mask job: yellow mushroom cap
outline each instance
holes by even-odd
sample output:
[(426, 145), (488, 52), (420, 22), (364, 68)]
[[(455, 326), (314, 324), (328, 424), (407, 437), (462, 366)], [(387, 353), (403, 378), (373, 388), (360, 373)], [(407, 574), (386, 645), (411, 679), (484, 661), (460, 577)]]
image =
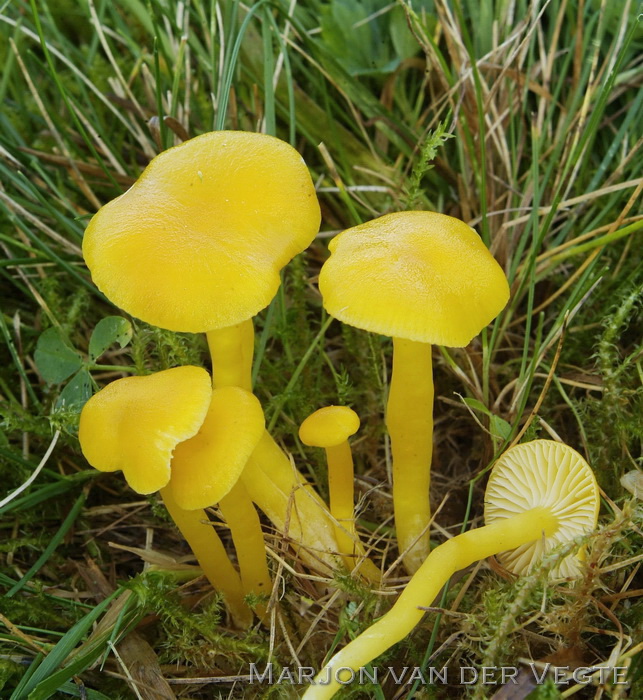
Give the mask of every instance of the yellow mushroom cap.
[(151, 375), (128, 377), (114, 381), (93, 396), (84, 406), (80, 417), (79, 438), (82, 451), (89, 464), (100, 471), (108, 472), (122, 470), (130, 488), (141, 494), (149, 494), (167, 485), (170, 479), (170, 465), (173, 451), (177, 444), (194, 436), (206, 417), (211, 395), (211, 378), (202, 367), (185, 366), (162, 371)]
[(316, 411), (305, 419), (299, 428), (299, 437), (305, 445), (319, 447), (333, 447), (343, 443), (359, 429), (360, 423), (358, 415), (351, 409), (345, 406), (327, 406)]
[(318, 282), (325, 307), (329, 314), (345, 323), (376, 333), (415, 341), (458, 347), (467, 345), (505, 306), (509, 297), (508, 282), (502, 270), (474, 230), (458, 219), (433, 212), (412, 211), (390, 214), (346, 230), (330, 242), (331, 255), (322, 268)]
[[(490, 475), (485, 494), (485, 523), (489, 524), (540, 506), (548, 508), (559, 521), (559, 528), (551, 537), (542, 538), (511, 551), (501, 553), (497, 557), (504, 567), (517, 574), (525, 573), (548, 552), (558, 546), (575, 538), (592, 532), (596, 527), (600, 502), (599, 490), (593, 471), (584, 459), (573, 449), (567, 445), (549, 440), (537, 440), (518, 445), (506, 451), (496, 463)], [(565, 577), (578, 576), (578, 557), (566, 556), (551, 573)]]
[(290, 145), (274, 137), (251, 132), (221, 131), (201, 135), (156, 156), (129, 190), (101, 208), (86, 227), (82, 251), (96, 285), (114, 304), (148, 323), (174, 331), (204, 332), (234, 325), (248, 319), (269, 304), (278, 289), (280, 269), (310, 244), (319, 229), (320, 211), (311, 177), (301, 155)]
[(213, 390), (207, 415), (198, 433), (193, 437), (177, 446), (172, 462), (171, 490), (178, 505), (185, 510), (194, 510), (208, 507), (220, 501), (234, 486), (265, 430), (265, 420), (259, 400), (250, 392), (234, 386), (228, 386)]

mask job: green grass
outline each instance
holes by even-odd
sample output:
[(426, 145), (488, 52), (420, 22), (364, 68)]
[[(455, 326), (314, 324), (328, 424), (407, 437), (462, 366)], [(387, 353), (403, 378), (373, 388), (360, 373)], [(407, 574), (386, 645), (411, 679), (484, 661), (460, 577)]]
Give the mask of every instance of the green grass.
[[(446, 499), (438, 524), (452, 533), (479, 523), (484, 475), (495, 457), (516, 438), (559, 437), (587, 456), (604, 491), (600, 533), (587, 543), (592, 570), (580, 589), (543, 589), (543, 576), (511, 583), (483, 567), (452, 581), (440, 604), (452, 612), (428, 615), (412, 636), (389, 652), (383, 666), (517, 664), (520, 657), (545, 658), (567, 640), (584, 661), (631, 663), (630, 677), (642, 683), (641, 656), (627, 657), (640, 640), (640, 505), (619, 482), (624, 473), (640, 468), (643, 407), (641, 152), (641, 32), (635, 3), (591, 0), (414, 2), (298, 2), (255, 3), (153, 0), (13, 0), (0, 6), (0, 353), (0, 468), (7, 493), (21, 485), (37, 466), (58, 428), (61, 436), (52, 456), (30, 488), (3, 508), (0, 582), (8, 593), (0, 602), (0, 694), (8, 698), (80, 696), (80, 682), (93, 698), (137, 697), (112, 646), (133, 626), (152, 647), (168, 679), (244, 675), (253, 660), (293, 666), (292, 649), (304, 665), (319, 666), (326, 651), (364, 629), (389, 603), (337, 579), (341, 594), (332, 601), (303, 578), (286, 571), (274, 635), (259, 626), (244, 636), (225, 627), (218, 600), (181, 568), (157, 579), (145, 573), (137, 551), (151, 536), (151, 550), (182, 555), (188, 552), (159, 507), (140, 501), (117, 476), (92, 473), (80, 453), (77, 440), (78, 405), (61, 410), (59, 398), (70, 380), (46, 384), (34, 360), (38, 338), (52, 327), (84, 373), (66, 395), (81, 396), (128, 372), (145, 373), (185, 363), (208, 365), (203, 338), (160, 331), (133, 319), (131, 343), (93, 358), (89, 340), (101, 318), (121, 314), (93, 285), (80, 253), (83, 229), (96, 208), (126, 190), (157, 151), (214, 128), (263, 130), (289, 141), (301, 151), (317, 184), (323, 213), (322, 234), (284, 272), (281, 292), (257, 320), (255, 387), (274, 433), (323, 494), (326, 489), (322, 457), (302, 447), (293, 436), (304, 417), (326, 403), (350, 403), (359, 413), (363, 425), (355, 445), (363, 533), (379, 531), (379, 550), (390, 544), (391, 501), (383, 415), (390, 369), (391, 341), (343, 326), (325, 316), (315, 282), (331, 233), (391, 211), (413, 208), (441, 211), (471, 221), (508, 274), (512, 299), (499, 318), (465, 349), (436, 349), (435, 507)], [(173, 684), (173, 690), (193, 697), (256, 697), (259, 690), (239, 682), (220, 685)], [(78, 571), (93, 559), (118, 597), (105, 598)], [(436, 686), (425, 697), (454, 697), (462, 689)], [(362, 691), (362, 697), (394, 697), (389, 685)], [(92, 624), (105, 610), (107, 621), (88, 638)], [(270, 697), (288, 697), (288, 690), (262, 689)], [(479, 686), (470, 692), (482, 698), (490, 689)], [(576, 697), (594, 697), (594, 690), (580, 689)], [(122, 585), (134, 592), (124, 603)]]

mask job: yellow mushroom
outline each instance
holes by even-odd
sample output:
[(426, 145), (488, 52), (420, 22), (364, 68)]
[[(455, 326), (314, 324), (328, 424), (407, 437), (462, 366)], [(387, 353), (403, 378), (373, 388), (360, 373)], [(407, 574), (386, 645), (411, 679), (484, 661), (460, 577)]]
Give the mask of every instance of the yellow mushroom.
[[(83, 241), (83, 253), (95, 283), (109, 299), (135, 317), (169, 330), (206, 333), (212, 358), (214, 387), (238, 386), (251, 391), (251, 369), (254, 340), (252, 317), (269, 304), (279, 287), (281, 268), (310, 244), (319, 229), (320, 211), (312, 179), (300, 154), (288, 144), (272, 136), (240, 131), (219, 131), (200, 135), (156, 156), (130, 190), (101, 208), (88, 224)], [(331, 524), (318, 498), (302, 496), (302, 478), (286, 459), (266, 463), (267, 453), (260, 444), (251, 468), (262, 469), (268, 481), (278, 482), (296, 495), (293, 518), (300, 518), (303, 536), (323, 543), (330, 552), (335, 544)], [(291, 520), (274, 489), (252, 490), (256, 504), (275, 521)], [(238, 492), (229, 494), (238, 500), (244, 497), (240, 484)], [(333, 561), (320, 553), (328, 567)], [(264, 556), (263, 548), (254, 555)]]
[(299, 436), (302, 442), (309, 446), (325, 448), (327, 458), (330, 504), (330, 513), (336, 521), (335, 531), (340, 553), (350, 570), (356, 569), (372, 581), (377, 582), (381, 578), (379, 570), (366, 557), (355, 526), (354, 505), (354, 466), (348, 438), (358, 431), (360, 423), (358, 415), (347, 406), (327, 406), (316, 411), (305, 419), (299, 428)]
[(156, 155), (130, 190), (101, 208), (89, 223), (83, 239), (83, 254), (96, 285), (109, 299), (129, 313), (146, 322), (169, 330), (197, 333), (232, 327), (248, 320), (270, 303), (280, 285), (280, 269), (309, 245), (319, 229), (320, 213), (314, 187), (303, 159), (289, 144), (268, 135), (236, 131), (220, 131), (203, 134)]
[(502, 310), (509, 298), (509, 288), (504, 273), (473, 229), (458, 219), (436, 213), (412, 211), (387, 215), (344, 231), (330, 242), (331, 255), (322, 268), (318, 284), (329, 314), (345, 323), (376, 333), (393, 337), (393, 365), (386, 419), (392, 448), (394, 516), (400, 552), (405, 552), (404, 563), (410, 574), (417, 570), (428, 554), (430, 513), (429, 494), (433, 422), (433, 390), (431, 344), (463, 347)]
[[(495, 555), (516, 574), (526, 573), (554, 548), (591, 532), (596, 528), (600, 499), (598, 487), (592, 470), (582, 457), (569, 446), (546, 440), (539, 440), (517, 446), (505, 452), (493, 468), (485, 494), (485, 526), (456, 536), (434, 549), (413, 577), (389, 612), (332, 657), (303, 696), (305, 700), (328, 700), (339, 690), (346, 675), (341, 669), (360, 669), (410, 633), (426, 613), (420, 608), (430, 606), (451, 575), (477, 561)], [(578, 558), (572, 553), (561, 560), (551, 571), (552, 576), (572, 576), (578, 573)]]
[(114, 381), (93, 396), (84, 406), (80, 416), (79, 439), (82, 451), (88, 462), (98, 470), (108, 472), (122, 470), (130, 487), (139, 493), (146, 494), (159, 490), (171, 516), (193, 551), (203, 571), (216, 590), (221, 592), (236, 622), (242, 626), (248, 625), (253, 617), (244, 602), (240, 578), (227, 556), (223, 545), (203, 510), (187, 510), (176, 504), (168, 485), (170, 481), (172, 454), (180, 443), (195, 436), (206, 418), (212, 393), (209, 375), (203, 368), (185, 366), (162, 371), (152, 375), (128, 377)]
[[(241, 572), (241, 581), (245, 593), (270, 595), (271, 581), (267, 565), (261, 528), (258, 516), (243, 485), (239, 480), (248, 460), (257, 446), (265, 430), (265, 420), (259, 401), (252, 393), (238, 387), (229, 386), (213, 390), (207, 415), (197, 434), (176, 446), (172, 463), (172, 475), (168, 489), (172, 492), (174, 501), (184, 510), (197, 510), (218, 504), (231, 532)], [(263, 619), (266, 607), (262, 604), (257, 607), (258, 613)]]
[(213, 357), (214, 386), (238, 385), (249, 390), (253, 339), (251, 318), (271, 302), (280, 284), (280, 270), (311, 243), (319, 228), (320, 211), (312, 179), (300, 154), (286, 142), (264, 134), (236, 131), (220, 131), (202, 134), (154, 157), (136, 183), (124, 194), (102, 207), (89, 223), (83, 239), (83, 254), (95, 283), (108, 298), (129, 313), (153, 325), (175, 331), (207, 333)]

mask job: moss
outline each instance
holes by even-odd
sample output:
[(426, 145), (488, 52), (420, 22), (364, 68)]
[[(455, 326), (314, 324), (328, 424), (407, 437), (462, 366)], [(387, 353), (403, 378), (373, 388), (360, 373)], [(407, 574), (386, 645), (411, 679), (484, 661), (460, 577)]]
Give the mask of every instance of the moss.
[(561, 698), (561, 694), (553, 680), (549, 678), (541, 685), (534, 690), (527, 696), (526, 700), (557, 700)]
[(85, 609), (69, 605), (65, 606), (63, 601), (54, 602), (52, 598), (39, 591), (37, 582), (32, 581), (29, 595), (22, 595), (9, 598), (5, 596), (0, 599), (0, 611), (14, 624), (18, 626), (22, 625), (43, 630), (60, 631), (65, 631), (83, 615)]
[(611, 311), (602, 321), (603, 331), (596, 347), (595, 362), (603, 383), (603, 389), (599, 398), (589, 397), (579, 401), (579, 407), (588, 441), (591, 463), (595, 470), (600, 484), (609, 491), (620, 490), (619, 480), (623, 473), (630, 470), (634, 464), (629, 456), (640, 453), (643, 419), (643, 388), (637, 378), (635, 370), (636, 358), (640, 356), (643, 346), (634, 329), (640, 326), (641, 308), (643, 288), (622, 288)]
[(269, 643), (251, 629), (233, 636), (221, 627), (222, 601), (219, 595), (210, 596), (197, 607), (189, 607), (182, 598), (174, 575), (157, 572), (150, 572), (141, 575), (129, 583), (128, 587), (137, 595), (140, 606), (158, 616), (157, 644), (162, 662), (184, 664), (200, 669), (216, 670), (224, 675), (235, 675), (239, 667), (248, 667), (251, 662), (259, 664), (269, 659)]
[(8, 690), (7, 685), (11, 684), (12, 689), (14, 687), (25, 672), (26, 668), (12, 659), (4, 658), (0, 658), (0, 691)]

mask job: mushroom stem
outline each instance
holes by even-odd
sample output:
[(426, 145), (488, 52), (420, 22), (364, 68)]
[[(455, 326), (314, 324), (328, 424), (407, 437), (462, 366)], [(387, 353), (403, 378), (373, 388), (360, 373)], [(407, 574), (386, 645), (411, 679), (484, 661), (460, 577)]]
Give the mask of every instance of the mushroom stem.
[(346, 441), (341, 444), (325, 448), (327, 457), (330, 504), (330, 512), (337, 522), (335, 526), (335, 533), (339, 549), (346, 563), (351, 570), (356, 569), (373, 582), (379, 582), (381, 578), (380, 572), (371, 561), (367, 559), (362, 545), (356, 530), (354, 510), (354, 468), (350, 444)]
[[(261, 526), (257, 512), (242, 482), (238, 481), (228, 493), (219, 503), (220, 510), (234, 537), (234, 544), (239, 562), (245, 562), (241, 569), (241, 581), (245, 594), (252, 593), (259, 595), (269, 596), (272, 588), (271, 578), (266, 564), (265, 547)], [(267, 607), (265, 603), (259, 603), (255, 608), (257, 615), (262, 621), (267, 622)], [(258, 552), (262, 552), (262, 556), (257, 556)]]
[(416, 573), (429, 553), (429, 525), (431, 517), (429, 494), (433, 436), (433, 401), (434, 397), (431, 348), (430, 344), (394, 337), (393, 365), (387, 406), (386, 423), (391, 441), (393, 476), (393, 500), (396, 531), (399, 551), (404, 554), (404, 566), (410, 574)]
[(339, 527), (336, 527), (336, 535), (341, 553), (354, 554), (355, 531), (353, 511), (354, 499), (353, 470), (353, 461), (350, 447), (347, 441), (338, 445), (325, 448), (327, 457), (330, 505), (331, 514), (338, 522)]
[(269, 434), (265, 432), (242, 474), (242, 479), (251, 498), (281, 532), (287, 534), (292, 541), (302, 547), (301, 552), (308, 564), (319, 570), (320, 564), (325, 575), (337, 569), (337, 563), (335, 556), (338, 550), (333, 524), (326, 506), (315, 491), (295, 469), (291, 462)]
[(252, 392), (251, 372), (254, 347), (254, 331), (252, 319), (248, 319), (242, 323), (207, 332), (207, 339), (212, 361), (213, 385), (217, 388), (228, 386), (237, 386)]
[[(238, 560), (243, 588), (246, 593), (269, 593), (272, 586), (267, 561), (261, 524), (251, 499), (242, 483), (238, 482), (220, 502), (221, 511), (230, 529)], [(252, 392), (251, 377), (252, 360), (254, 349), (254, 330), (251, 318), (239, 324), (208, 332), (207, 338), (212, 361), (213, 384), (216, 389), (226, 386), (237, 386)], [(258, 617), (265, 618), (266, 606), (258, 606), (257, 611)]]
[[(255, 479), (245, 478), (244, 483), (254, 502), (282, 532), (285, 524), (289, 523), (290, 535), (312, 550), (317, 550), (315, 555), (332, 569), (337, 566), (330, 553), (337, 552), (337, 544), (332, 532), (333, 527), (325, 504), (294, 466), (266, 430), (251, 460), (253, 467), (247, 466), (244, 472), (253, 471)], [(251, 390), (251, 370), (254, 341), (253, 321), (249, 320), (236, 326), (208, 332), (207, 337), (212, 360), (214, 386), (234, 385)], [(244, 563), (237, 549), (243, 581), (244, 577)], [(255, 551), (255, 559), (265, 558), (262, 542), (262, 552)], [(236, 546), (237, 537), (231, 525), (232, 536)], [(256, 488), (259, 479), (264, 484), (264, 488)], [(295, 524), (294, 518), (301, 518), (301, 524)], [(279, 488), (280, 495), (273, 493)], [(290, 505), (291, 492), (293, 501)]]
[(230, 561), (221, 541), (204, 510), (184, 510), (175, 502), (171, 489), (167, 486), (159, 491), (166, 507), (175, 524), (189, 545), (206, 577), (217, 591), (221, 592), (236, 624), (240, 627), (247, 628), (252, 620), (252, 613), (244, 601), (240, 578)]
[(332, 697), (343, 686), (341, 669), (350, 669), (355, 671), (369, 663), (411, 632), (424, 616), (424, 611), (419, 606), (429, 607), (443, 586), (454, 573), (479, 560), (554, 534), (558, 528), (559, 521), (549, 508), (537, 507), (511, 517), (456, 536), (434, 549), (413, 577), (389, 612), (332, 657), (303, 696), (304, 700), (325, 700)]
[[(279, 446), (269, 433), (265, 431), (252, 456), (253, 461), (259, 464), (278, 488), (287, 494), (303, 492), (305, 496), (305, 501), (310, 506), (300, 511), (302, 515), (306, 513), (316, 519), (322, 517), (324, 529), (329, 527), (330, 521), (328, 508), (319, 495), (296, 468), (291, 460)], [(331, 543), (336, 546), (334, 536)]]

